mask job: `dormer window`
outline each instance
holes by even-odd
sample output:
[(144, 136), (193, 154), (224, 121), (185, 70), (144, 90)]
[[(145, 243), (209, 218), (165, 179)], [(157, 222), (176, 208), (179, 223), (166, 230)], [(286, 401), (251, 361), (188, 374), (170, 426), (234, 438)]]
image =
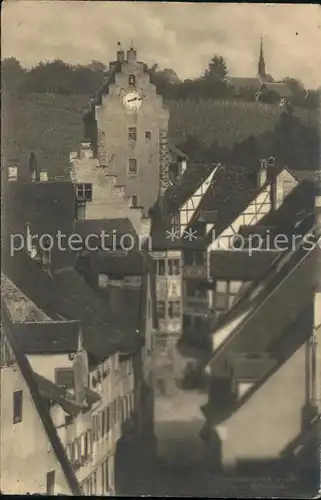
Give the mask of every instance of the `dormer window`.
[(136, 79), (135, 75), (131, 74), (130, 76), (129, 74), (128, 81), (128, 85), (131, 86), (135, 86), (136, 84)]

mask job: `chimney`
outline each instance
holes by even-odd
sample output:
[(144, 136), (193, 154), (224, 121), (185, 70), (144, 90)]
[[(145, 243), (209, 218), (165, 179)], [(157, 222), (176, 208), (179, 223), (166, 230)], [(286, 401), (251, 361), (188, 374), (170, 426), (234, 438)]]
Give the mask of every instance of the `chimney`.
[(35, 156), (34, 152), (31, 152), (29, 159), (29, 176), (30, 180), (34, 181), (38, 181), (39, 179), (39, 174), (36, 156)]
[(136, 62), (136, 58), (137, 54), (136, 50), (132, 48), (129, 48), (131, 49), (127, 51), (127, 62)]
[(260, 159), (260, 169), (258, 175), (258, 188), (260, 188), (264, 185), (267, 180), (267, 174), (268, 164), (268, 160), (264, 159)]
[(77, 160), (78, 154), (78, 153), (74, 151), (72, 151), (69, 155), (69, 162), (72, 163), (73, 163), (76, 158)]
[(183, 175), (187, 167), (187, 163), (186, 159), (181, 159), (180, 164), (180, 175)]
[(117, 61), (121, 63), (123, 63), (125, 59), (125, 55), (123, 50), (119, 50), (118, 52), (117, 50)]
[(91, 148), (91, 144), (90, 141), (84, 141), (81, 143), (80, 154), (80, 159), (92, 159), (93, 157), (93, 152)]
[(9, 166), (8, 169), (8, 181), (12, 182), (13, 181), (17, 181), (18, 179), (18, 167), (16, 166)]
[(117, 60), (119, 63), (123, 63), (124, 62), (124, 58), (125, 58), (124, 52), (121, 47), (121, 43), (119, 42), (117, 42), (117, 48), (118, 46), (117, 55)]

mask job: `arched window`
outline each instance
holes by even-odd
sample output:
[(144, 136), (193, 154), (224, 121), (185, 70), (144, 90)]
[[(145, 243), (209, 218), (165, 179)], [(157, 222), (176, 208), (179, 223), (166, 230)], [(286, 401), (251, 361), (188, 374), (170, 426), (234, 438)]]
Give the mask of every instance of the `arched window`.
[(136, 79), (135, 75), (131, 74), (130, 76), (129, 74), (128, 80), (128, 84), (131, 86), (135, 86), (136, 84)]

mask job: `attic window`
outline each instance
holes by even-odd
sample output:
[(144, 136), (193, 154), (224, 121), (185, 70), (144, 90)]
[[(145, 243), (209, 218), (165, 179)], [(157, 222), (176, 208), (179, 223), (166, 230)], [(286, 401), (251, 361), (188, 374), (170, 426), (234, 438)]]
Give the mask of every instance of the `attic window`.
[(147, 140), (151, 140), (151, 132), (150, 131), (146, 131), (145, 134), (145, 139)]
[(131, 86), (135, 86), (136, 84), (136, 79), (135, 75), (131, 74), (130, 74), (128, 78), (128, 85)]

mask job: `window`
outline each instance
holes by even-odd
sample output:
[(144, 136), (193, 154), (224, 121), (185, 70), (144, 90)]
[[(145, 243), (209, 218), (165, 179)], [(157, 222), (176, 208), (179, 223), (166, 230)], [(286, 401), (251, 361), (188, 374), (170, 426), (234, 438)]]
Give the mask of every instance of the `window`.
[(147, 310), (147, 317), (150, 318), (151, 316), (151, 301), (148, 297)]
[(135, 75), (131, 74), (130, 74), (128, 78), (128, 85), (131, 86), (135, 86), (136, 84), (136, 79)]
[(97, 478), (96, 471), (94, 471), (92, 477), (92, 495), (96, 495), (97, 483)]
[(132, 195), (132, 206), (133, 208), (137, 208), (138, 206), (138, 196), (136, 195)]
[(104, 493), (105, 493), (105, 462), (103, 462), (101, 466), (101, 471), (102, 485), (101, 492)]
[(128, 163), (128, 175), (131, 176), (137, 176), (138, 169), (137, 164), (137, 159), (135, 158), (129, 158)]
[(173, 216), (172, 221), (172, 228), (174, 231), (178, 231), (180, 228), (180, 213), (178, 212)]
[(147, 140), (151, 140), (151, 132), (150, 131), (146, 131), (145, 134), (145, 139)]
[(92, 201), (92, 185), (91, 183), (88, 183), (84, 184), (77, 184), (77, 198), (83, 198), (87, 201)]
[(137, 139), (137, 131), (136, 127), (129, 127), (128, 132), (128, 140), (131, 141), (136, 141)]
[(13, 422), (14, 424), (19, 423), (22, 421), (22, 411), (23, 395), (23, 391), (21, 390), (17, 390), (19, 391), (14, 391), (13, 396)]
[(88, 431), (87, 431), (84, 436), (84, 455), (85, 459), (87, 459), (89, 455), (89, 446)]
[(180, 260), (178, 259), (169, 259), (168, 262), (168, 274), (171, 275), (179, 275), (180, 273)]
[(164, 276), (165, 274), (165, 259), (158, 259), (157, 262), (157, 275), (160, 276)]
[(157, 304), (157, 310), (158, 318), (163, 319), (165, 316), (165, 302), (163, 301), (158, 301)]
[(53, 470), (47, 473), (46, 484), (46, 494), (50, 496), (53, 496), (54, 494), (55, 476), (55, 470)]
[(106, 417), (105, 412), (105, 411), (104, 409), (101, 413), (101, 420), (102, 418), (101, 427), (102, 437), (106, 436), (105, 435), (105, 424), (106, 420), (105, 415)]
[(168, 306), (168, 313), (170, 318), (175, 318), (180, 317), (181, 311), (180, 306), (180, 302), (178, 301), (169, 301)]

